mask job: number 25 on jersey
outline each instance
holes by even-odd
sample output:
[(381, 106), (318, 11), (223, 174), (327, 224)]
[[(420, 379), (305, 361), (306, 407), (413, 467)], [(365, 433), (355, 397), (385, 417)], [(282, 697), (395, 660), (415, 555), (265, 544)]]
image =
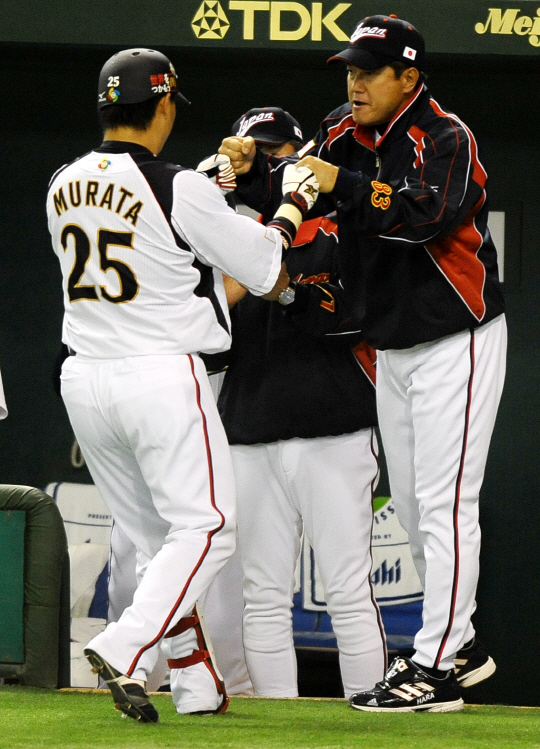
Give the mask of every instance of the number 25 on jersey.
[(120, 286), (119, 293), (115, 295), (110, 295), (105, 286), (99, 285), (99, 296), (95, 285), (82, 285), (80, 282), (92, 253), (92, 249), (90, 240), (82, 228), (75, 224), (67, 224), (61, 232), (61, 243), (65, 253), (70, 245), (70, 236), (74, 239), (75, 261), (68, 279), (68, 294), (70, 302), (85, 300), (100, 301), (100, 297), (115, 304), (132, 301), (136, 297), (139, 290), (139, 285), (134, 272), (127, 264), (119, 260), (108, 256), (108, 249), (110, 245), (133, 249), (133, 233), (100, 229), (97, 236), (97, 247), (100, 269), (105, 272), (110, 269), (114, 270), (117, 274)]

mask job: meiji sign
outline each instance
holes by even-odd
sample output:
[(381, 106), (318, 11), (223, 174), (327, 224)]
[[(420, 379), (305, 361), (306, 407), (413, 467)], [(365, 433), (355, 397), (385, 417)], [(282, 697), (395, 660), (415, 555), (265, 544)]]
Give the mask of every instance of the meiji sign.
[(514, 35), (527, 37), (530, 44), (534, 47), (540, 47), (540, 7), (536, 11), (536, 16), (519, 15), (522, 11), (519, 9), (510, 9), (490, 8), (488, 16), (486, 21), (476, 23), (475, 28), (476, 33), (482, 35), (488, 33), (499, 35)]

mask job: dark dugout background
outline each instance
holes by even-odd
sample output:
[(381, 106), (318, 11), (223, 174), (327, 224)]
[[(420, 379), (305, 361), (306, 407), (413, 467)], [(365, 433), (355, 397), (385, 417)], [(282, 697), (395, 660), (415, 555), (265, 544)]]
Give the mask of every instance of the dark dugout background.
[[(540, 611), (537, 591), (540, 574), (539, 444), (540, 410), (540, 199), (538, 186), (540, 101), (538, 96), (539, 58), (447, 55), (431, 59), (428, 84), (440, 104), (456, 112), (471, 127), (480, 145), (480, 156), (488, 171), (491, 208), (509, 211), (512, 217), (507, 239), (506, 293), (510, 343), (506, 386), (491, 449), (481, 500), (483, 537), (482, 568), (475, 625), (498, 665), (496, 676), (468, 693), (469, 701), (540, 705), (540, 697), (534, 668)], [(117, 48), (3, 44), (1, 48), (0, 82), (2, 94), (1, 138), (2, 160), (0, 215), (0, 363), (9, 410), (9, 419), (0, 422), (0, 482), (44, 487), (49, 481), (91, 481), (86, 471), (73, 469), (70, 463), (72, 435), (62, 403), (52, 389), (51, 371), (60, 340), (62, 307), (59, 266), (50, 246), (45, 214), (45, 199), (49, 178), (57, 168), (101, 142), (95, 112), (97, 78), (101, 65)], [(252, 106), (277, 105), (289, 110), (301, 123), (308, 139), (326, 113), (346, 99), (344, 70), (325, 66), (326, 53), (220, 49), (165, 50), (177, 67), (182, 92), (193, 102), (191, 107), (179, 108), (177, 124), (162, 156), (190, 167), (214, 151), (237, 117)]]

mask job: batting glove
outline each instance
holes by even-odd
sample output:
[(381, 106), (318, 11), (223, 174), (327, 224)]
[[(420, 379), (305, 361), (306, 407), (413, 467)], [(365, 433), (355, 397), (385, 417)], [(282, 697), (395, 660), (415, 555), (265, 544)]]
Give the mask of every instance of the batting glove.
[(319, 184), (315, 175), (310, 169), (304, 166), (299, 166), (295, 164), (288, 164), (285, 168), (283, 174), (282, 192), (284, 197), (291, 195), (294, 205), (296, 205), (305, 213), (312, 208), (319, 194)]
[(319, 184), (315, 175), (309, 168), (293, 164), (289, 164), (284, 168), (282, 188), (283, 196), (281, 204), (275, 214), (273, 220), (267, 225), (276, 227), (282, 233), (284, 240), (284, 245), (286, 249), (292, 245), (300, 224), (304, 219), (306, 214), (313, 206), (319, 194)]
[(204, 174), (218, 187), (223, 195), (236, 190), (236, 177), (230, 161), (229, 157), (223, 154), (215, 154), (200, 162), (195, 171)]

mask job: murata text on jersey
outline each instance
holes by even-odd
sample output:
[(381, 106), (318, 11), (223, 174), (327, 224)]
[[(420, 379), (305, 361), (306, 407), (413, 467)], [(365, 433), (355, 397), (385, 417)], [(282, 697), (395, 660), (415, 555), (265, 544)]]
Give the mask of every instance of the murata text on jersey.
[(95, 180), (88, 179), (86, 183), (79, 180), (61, 186), (53, 195), (54, 207), (58, 216), (67, 211), (72, 207), (76, 208), (82, 205), (107, 209), (119, 215), (135, 227), (140, 213), (144, 204), (134, 196), (132, 192), (123, 187), (110, 182), (106, 185)]

